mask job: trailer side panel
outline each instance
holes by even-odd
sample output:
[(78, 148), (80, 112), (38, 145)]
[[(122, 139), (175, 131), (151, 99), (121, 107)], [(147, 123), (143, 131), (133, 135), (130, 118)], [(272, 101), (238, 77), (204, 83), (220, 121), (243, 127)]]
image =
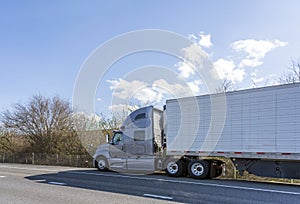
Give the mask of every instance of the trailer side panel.
[[(167, 142), (167, 154), (174, 155), (178, 154), (223, 156), (229, 157), (283, 159), (300, 159), (300, 83), (292, 84), (268, 87), (245, 90), (226, 93), (226, 104), (218, 104), (213, 107), (215, 111), (212, 110), (211, 97), (218, 97), (218, 94), (193, 97), (172, 100), (168, 100), (166, 105), (167, 117), (167, 128), (166, 132)], [(211, 120), (213, 111), (218, 113), (217, 109), (221, 109), (226, 107), (226, 119), (224, 125)], [(217, 128), (222, 128), (221, 135), (213, 134)]]

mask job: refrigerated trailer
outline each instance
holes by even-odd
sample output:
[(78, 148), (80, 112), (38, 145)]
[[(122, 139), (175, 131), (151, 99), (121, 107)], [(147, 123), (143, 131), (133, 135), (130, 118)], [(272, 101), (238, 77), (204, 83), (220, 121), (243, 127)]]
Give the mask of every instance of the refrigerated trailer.
[(142, 108), (131, 113), (123, 123), (119, 130), (115, 131), (111, 141), (99, 147), (94, 156), (94, 164), (99, 170), (104, 171), (109, 169), (114, 171), (143, 173), (164, 170), (167, 175), (176, 177), (184, 175), (188, 175), (194, 178), (212, 178), (221, 175), (224, 164), (220, 158), (229, 158), (233, 163), (241, 175), (246, 171), (252, 174), (260, 176), (283, 178), (300, 178), (300, 83), (289, 84), (243, 90), (167, 100), (162, 111), (151, 106)]

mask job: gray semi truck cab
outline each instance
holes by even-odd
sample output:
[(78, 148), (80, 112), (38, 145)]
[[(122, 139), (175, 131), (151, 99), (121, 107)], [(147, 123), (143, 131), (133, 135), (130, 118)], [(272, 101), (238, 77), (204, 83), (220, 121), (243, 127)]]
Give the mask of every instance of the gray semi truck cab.
[(137, 110), (131, 113), (126, 119), (119, 130), (115, 131), (110, 142), (99, 147), (98, 148), (94, 156), (94, 164), (99, 170), (104, 171), (108, 169), (120, 172), (129, 172), (142, 173), (153, 172), (162, 168), (162, 160), (163, 124), (163, 111), (156, 109), (151, 106), (148, 106)]

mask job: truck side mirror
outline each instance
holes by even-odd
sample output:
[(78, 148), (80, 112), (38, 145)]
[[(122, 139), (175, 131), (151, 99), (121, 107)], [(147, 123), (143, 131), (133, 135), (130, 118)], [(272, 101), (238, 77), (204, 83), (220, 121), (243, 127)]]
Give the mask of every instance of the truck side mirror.
[(106, 143), (110, 142), (109, 141), (109, 134), (106, 134)]

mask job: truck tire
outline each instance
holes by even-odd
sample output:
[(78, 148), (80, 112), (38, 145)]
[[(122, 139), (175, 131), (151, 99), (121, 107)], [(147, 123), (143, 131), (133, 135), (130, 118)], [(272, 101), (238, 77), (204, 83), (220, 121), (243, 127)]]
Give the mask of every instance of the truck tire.
[(96, 166), (98, 170), (103, 172), (108, 170), (108, 163), (106, 158), (102, 156), (98, 158), (97, 159), (95, 162), (95, 166)]
[(208, 162), (204, 160), (192, 160), (191, 162), (190, 160), (188, 167), (188, 171), (189, 175), (193, 178), (202, 179), (207, 178), (209, 175), (209, 162)]
[(176, 159), (171, 159), (166, 162), (166, 167), (165, 171), (168, 176), (173, 177), (179, 177), (183, 175), (185, 171), (185, 165), (183, 161)]

